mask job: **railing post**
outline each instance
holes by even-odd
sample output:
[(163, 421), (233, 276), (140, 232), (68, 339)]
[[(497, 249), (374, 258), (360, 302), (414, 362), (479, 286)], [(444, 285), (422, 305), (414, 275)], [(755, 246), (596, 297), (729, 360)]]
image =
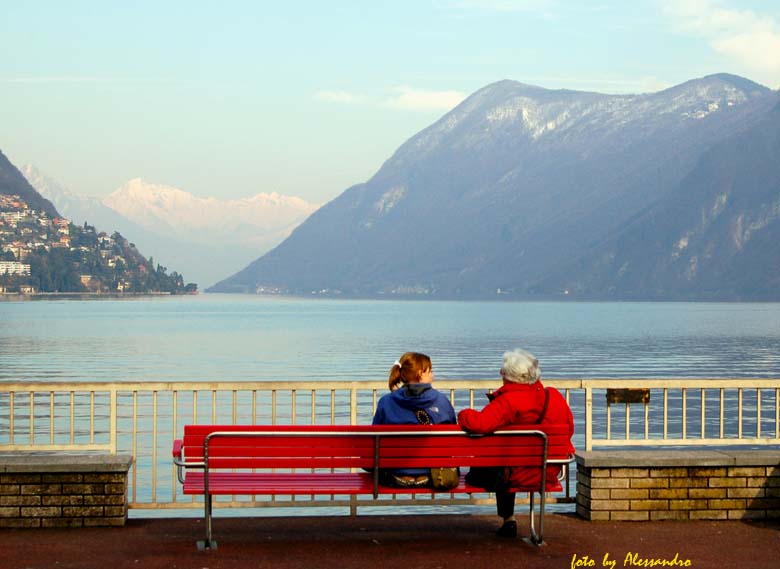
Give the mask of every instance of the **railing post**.
[(118, 422), (118, 407), (116, 387), (112, 387), (109, 393), (110, 397), (109, 408), (110, 406), (110, 415), (109, 419), (110, 425), (110, 454), (117, 454)]
[(350, 425), (357, 425), (357, 388), (355, 384), (353, 384), (350, 391)]
[[(35, 391), (30, 391), (29, 394), (29, 446), (32, 447), (34, 446), (35, 414), (34, 409)], [(93, 415), (93, 413), (90, 414)]]
[(588, 451), (592, 450), (593, 442), (592, 443), (593, 429), (593, 389), (588, 382), (585, 385), (585, 450)]
[(14, 407), (15, 399), (15, 391), (9, 391), (9, 442), (11, 446), (15, 446), (15, 405)]

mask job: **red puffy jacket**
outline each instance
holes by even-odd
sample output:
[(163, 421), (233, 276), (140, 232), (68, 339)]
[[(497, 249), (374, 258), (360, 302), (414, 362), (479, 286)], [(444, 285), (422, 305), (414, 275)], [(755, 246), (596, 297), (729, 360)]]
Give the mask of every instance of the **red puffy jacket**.
[[(481, 434), (488, 434), (500, 429), (516, 425), (527, 427), (538, 422), (545, 402), (545, 389), (540, 380), (532, 384), (506, 383), (498, 390), (489, 396), (491, 402), (480, 411), (469, 409), (462, 410), (458, 415), (458, 424), (466, 431)], [(573, 416), (567, 402), (557, 389), (550, 387), (548, 404), (542, 424), (569, 424), (569, 437), (573, 436), (574, 430)], [(526, 491), (539, 487), (539, 469), (523, 468), (513, 468), (511, 474), (511, 491)], [(548, 491), (557, 491), (562, 489), (557, 477), (561, 467), (555, 466), (547, 469), (546, 483)], [(569, 453), (573, 453), (575, 449), (570, 441)]]

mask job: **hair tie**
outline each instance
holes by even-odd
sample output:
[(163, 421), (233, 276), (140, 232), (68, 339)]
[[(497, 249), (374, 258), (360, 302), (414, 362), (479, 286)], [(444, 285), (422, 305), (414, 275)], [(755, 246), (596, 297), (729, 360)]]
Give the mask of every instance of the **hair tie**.
[(393, 367), (397, 366), (397, 367), (401, 368), (402, 367), (402, 363), (401, 365), (400, 361), (396, 360)]

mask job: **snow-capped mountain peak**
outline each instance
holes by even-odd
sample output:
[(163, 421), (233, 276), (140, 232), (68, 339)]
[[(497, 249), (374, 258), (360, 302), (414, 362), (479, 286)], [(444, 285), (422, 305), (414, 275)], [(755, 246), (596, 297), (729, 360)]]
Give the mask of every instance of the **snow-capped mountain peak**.
[(179, 237), (185, 236), (197, 240), (219, 238), (233, 243), (256, 243), (268, 241), (269, 237), (288, 233), (318, 207), (297, 197), (284, 196), (277, 193), (261, 193), (249, 198), (233, 200), (222, 200), (212, 197), (202, 198), (175, 187), (146, 181), (139, 177), (129, 181), (105, 198), (102, 203), (150, 230), (165, 233), (172, 231)]

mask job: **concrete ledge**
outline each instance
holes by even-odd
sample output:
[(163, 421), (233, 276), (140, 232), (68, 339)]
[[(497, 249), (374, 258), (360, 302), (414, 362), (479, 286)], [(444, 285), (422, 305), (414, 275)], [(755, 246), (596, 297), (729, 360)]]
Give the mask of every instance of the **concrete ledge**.
[(134, 461), (131, 455), (125, 455), (86, 454), (70, 455), (58, 453), (47, 454), (19, 452), (11, 454), (0, 454), (0, 473), (10, 473), (47, 472), (51, 473), (62, 472), (127, 472)]
[(586, 451), (576, 453), (576, 462), (578, 466), (590, 468), (651, 467), (727, 466), (780, 466), (780, 449), (776, 450), (668, 450), (618, 450)]
[[(593, 468), (654, 467), (720, 466), (728, 466), (736, 464), (734, 455), (727, 452), (703, 450), (655, 450), (651, 451), (637, 450), (607, 450), (579, 452), (575, 455), (578, 467)], [(780, 462), (780, 450), (776, 454), (775, 464)]]
[(734, 466), (780, 466), (780, 449), (776, 450), (737, 450), (728, 452), (735, 460)]

